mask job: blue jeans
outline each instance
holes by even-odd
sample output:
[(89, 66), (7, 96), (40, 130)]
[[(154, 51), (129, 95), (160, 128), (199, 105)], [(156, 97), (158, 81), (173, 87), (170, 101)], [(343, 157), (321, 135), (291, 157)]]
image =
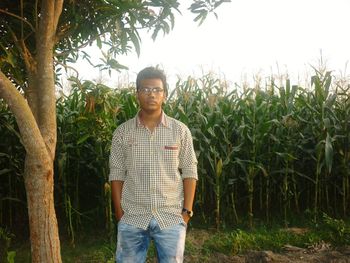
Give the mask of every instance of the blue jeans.
[(175, 263), (183, 262), (186, 232), (186, 226), (184, 223), (161, 230), (156, 220), (152, 218), (147, 230), (135, 227), (131, 225), (119, 222), (118, 227), (118, 235), (116, 257), (116, 263), (141, 263), (146, 262), (147, 252), (151, 239), (153, 239), (157, 254), (158, 263)]

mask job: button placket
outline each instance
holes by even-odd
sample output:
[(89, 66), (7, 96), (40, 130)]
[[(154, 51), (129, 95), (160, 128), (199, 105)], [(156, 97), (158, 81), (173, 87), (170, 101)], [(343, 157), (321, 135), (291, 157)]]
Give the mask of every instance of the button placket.
[(150, 172), (150, 190), (151, 206), (151, 210), (153, 215), (155, 215), (156, 211), (156, 192), (155, 194), (156, 180), (154, 179), (155, 171), (155, 163), (154, 156), (155, 152), (154, 143), (154, 132), (150, 134), (149, 141), (149, 154)]

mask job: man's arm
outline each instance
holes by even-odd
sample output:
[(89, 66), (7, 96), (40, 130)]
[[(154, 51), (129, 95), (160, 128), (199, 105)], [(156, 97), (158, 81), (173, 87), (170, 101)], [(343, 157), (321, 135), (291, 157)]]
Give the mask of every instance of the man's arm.
[(111, 191), (113, 203), (114, 204), (115, 216), (116, 220), (119, 221), (123, 215), (124, 213), (121, 206), (121, 199), (122, 195), (123, 181), (113, 180), (115, 181), (111, 181), (111, 187), (112, 193)]
[(111, 149), (109, 160), (109, 165), (110, 169), (109, 180), (111, 184), (111, 197), (113, 202), (116, 220), (119, 221), (124, 213), (122, 209), (121, 204), (123, 184), (125, 180), (126, 170), (125, 166), (124, 149), (122, 139), (124, 135), (124, 126), (120, 126), (113, 134)]
[[(184, 196), (184, 203), (183, 207), (190, 211), (194, 210), (193, 209), (193, 203), (195, 194), (196, 184), (196, 179), (190, 178), (186, 178), (183, 180)], [(185, 222), (188, 223), (188, 222), (190, 218), (188, 214), (187, 213), (183, 213), (182, 215)]]
[[(181, 147), (179, 155), (179, 169), (181, 173), (183, 179), (184, 199), (183, 208), (187, 209), (187, 210), (192, 212), (195, 193), (196, 186), (196, 182), (198, 178), (197, 171), (197, 161), (196, 156), (193, 145), (193, 141), (191, 133), (187, 126), (185, 127), (181, 142)], [(182, 213), (183, 219), (187, 224), (190, 218), (190, 216), (186, 213)]]

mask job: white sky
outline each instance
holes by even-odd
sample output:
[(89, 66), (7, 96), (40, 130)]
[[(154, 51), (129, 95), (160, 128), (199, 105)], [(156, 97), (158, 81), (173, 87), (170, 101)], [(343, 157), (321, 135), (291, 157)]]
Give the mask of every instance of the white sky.
[[(148, 34), (143, 35), (140, 58), (134, 53), (126, 57), (117, 58), (123, 64), (129, 67), (129, 72), (113, 73), (110, 80), (106, 71), (102, 78), (114, 87), (118, 81), (129, 81), (134, 82), (138, 71), (147, 66), (159, 64), (166, 72), (170, 81), (174, 83), (178, 76), (185, 78), (189, 75), (200, 77), (203, 73), (213, 72), (233, 82), (241, 83), (244, 76), (250, 77), (256, 74), (263, 76), (280, 73), (288, 73), (292, 80), (296, 81), (301, 78), (305, 78), (306, 72), (311, 70), (310, 64), (317, 67), (321, 56), (321, 52), (328, 69), (344, 74), (346, 64), (350, 57), (350, 0), (234, 0), (230, 3), (223, 3), (217, 11), (219, 18), (211, 16), (199, 27), (193, 20), (194, 15), (186, 10), (191, 1), (182, 0), (181, 4), (183, 15), (176, 16), (175, 26), (174, 30), (164, 37), (160, 34), (154, 43)], [(82, 79), (96, 79), (101, 76), (97, 69), (88, 68), (84, 65), (78, 67)]]

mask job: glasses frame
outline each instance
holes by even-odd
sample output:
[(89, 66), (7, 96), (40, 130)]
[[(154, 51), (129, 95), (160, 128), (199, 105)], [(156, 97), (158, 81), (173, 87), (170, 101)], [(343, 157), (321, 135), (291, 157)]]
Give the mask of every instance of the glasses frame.
[(151, 93), (160, 94), (165, 91), (164, 90), (164, 89), (157, 87), (143, 87), (138, 90), (140, 93), (149, 94)]

